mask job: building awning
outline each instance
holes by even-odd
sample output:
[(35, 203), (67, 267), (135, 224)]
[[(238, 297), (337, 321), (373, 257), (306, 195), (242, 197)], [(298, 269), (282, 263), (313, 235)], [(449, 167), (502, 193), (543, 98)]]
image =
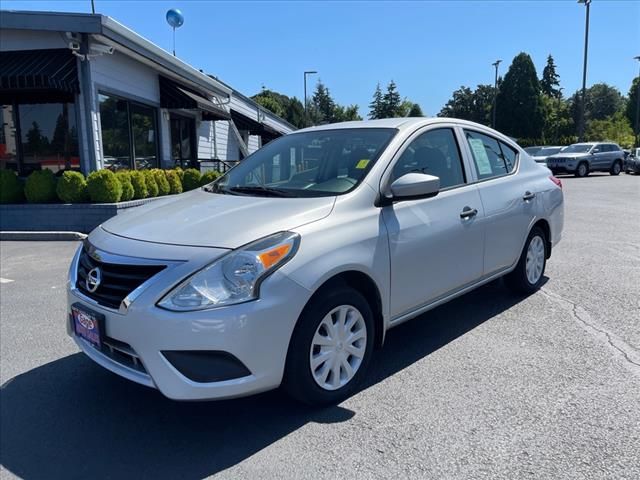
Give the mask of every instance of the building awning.
[(2, 68), (0, 72), (0, 101), (5, 104), (14, 101), (21, 103), (36, 103), (73, 102), (74, 96), (80, 92), (77, 70), (77, 59), (69, 49), (46, 49), (40, 50), (5, 51), (0, 53), (0, 64)]
[(160, 106), (164, 108), (175, 109), (194, 109), (202, 111), (202, 116), (203, 120), (226, 120), (230, 119), (229, 113), (224, 110), (203, 95), (192, 90), (164, 77), (160, 76)]
[(264, 144), (282, 135), (282, 133), (267, 125), (259, 122), (231, 108), (231, 117), (238, 130), (248, 131), (252, 135), (258, 135), (262, 137)]

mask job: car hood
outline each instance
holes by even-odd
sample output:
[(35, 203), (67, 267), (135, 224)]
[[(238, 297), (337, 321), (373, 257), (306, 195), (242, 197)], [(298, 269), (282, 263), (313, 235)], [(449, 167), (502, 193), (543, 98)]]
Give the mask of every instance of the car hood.
[(149, 242), (177, 245), (226, 248), (233, 249), (270, 234), (295, 228), (321, 219), (329, 215), (335, 202), (335, 197), (291, 198), (278, 198), (228, 195), (209, 193), (200, 189), (171, 198), (155, 200), (143, 206), (132, 208), (127, 212), (113, 217), (101, 226), (105, 231), (122, 237)]

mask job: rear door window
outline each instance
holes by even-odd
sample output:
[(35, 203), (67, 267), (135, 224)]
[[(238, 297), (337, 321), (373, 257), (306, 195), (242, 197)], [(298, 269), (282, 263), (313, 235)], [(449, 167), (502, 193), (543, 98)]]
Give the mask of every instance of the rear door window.
[[(499, 143), (496, 139), (475, 131), (465, 130), (465, 135), (472, 154), (478, 179), (483, 180), (500, 176), (505, 175), (511, 171), (515, 165), (515, 152), (511, 151), (512, 158), (509, 162), (505, 159), (505, 155)], [(504, 145), (508, 155), (508, 147)]]

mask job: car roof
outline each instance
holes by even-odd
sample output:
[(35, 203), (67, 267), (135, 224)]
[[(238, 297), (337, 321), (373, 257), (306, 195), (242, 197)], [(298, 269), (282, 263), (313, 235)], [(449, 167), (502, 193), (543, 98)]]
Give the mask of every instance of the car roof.
[[(454, 123), (459, 125), (485, 129), (491, 131), (490, 127), (470, 121), (455, 118), (443, 117), (400, 117), (398, 118), (391, 118), (371, 120), (353, 121), (327, 124), (309, 127), (292, 132), (295, 133), (310, 131), (356, 128), (393, 128), (401, 130), (417, 128), (419, 126), (436, 125), (442, 123)], [(506, 136), (498, 131), (495, 132), (502, 136)]]

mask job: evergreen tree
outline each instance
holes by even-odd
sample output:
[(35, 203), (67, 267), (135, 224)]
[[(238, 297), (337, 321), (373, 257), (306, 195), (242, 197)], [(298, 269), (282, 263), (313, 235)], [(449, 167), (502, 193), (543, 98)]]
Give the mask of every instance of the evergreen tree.
[(402, 116), (402, 100), (395, 83), (392, 79), (387, 86), (387, 90), (382, 99), (382, 118), (393, 118)]
[(26, 136), (27, 140), (27, 150), (30, 154), (37, 155), (42, 153), (45, 149), (45, 144), (47, 141), (46, 137), (43, 137), (41, 131), (39, 124), (35, 121), (33, 121), (32, 126), (27, 132)]
[(369, 119), (378, 119), (382, 118), (383, 98), (382, 92), (379, 83), (378, 83), (375, 90), (372, 101), (369, 105), (370, 111), (368, 115)]
[(321, 124), (324, 123), (332, 123), (337, 121), (335, 113), (336, 113), (336, 105), (330, 94), (329, 89), (320, 81), (318, 81), (315, 91), (312, 97), (312, 108), (317, 117), (315, 123)]
[(561, 98), (561, 94), (559, 76), (556, 71), (556, 66), (552, 56), (548, 54), (546, 65), (543, 70), (543, 74), (540, 83), (542, 93), (554, 98)]
[(423, 117), (424, 115), (419, 104), (415, 103), (414, 103), (409, 111), (408, 116), (411, 117)]
[(474, 104), (473, 91), (468, 87), (462, 86), (453, 92), (452, 97), (445, 105), (438, 114), (439, 117), (457, 118), (459, 119), (472, 120), (474, 116)]
[(497, 128), (508, 135), (519, 138), (539, 139), (542, 135), (543, 119), (543, 109), (539, 82), (533, 62), (528, 54), (522, 52), (515, 57), (500, 86), (497, 98)]
[[(636, 119), (637, 112), (638, 92), (640, 81), (640, 75), (633, 80), (628, 95), (628, 99), (625, 111), (625, 114), (630, 123), (632, 129), (636, 129), (636, 121), (639, 122), (638, 126), (640, 127), (640, 120)], [(640, 132), (634, 130), (636, 137)], [(638, 144), (635, 146), (640, 146)]]

